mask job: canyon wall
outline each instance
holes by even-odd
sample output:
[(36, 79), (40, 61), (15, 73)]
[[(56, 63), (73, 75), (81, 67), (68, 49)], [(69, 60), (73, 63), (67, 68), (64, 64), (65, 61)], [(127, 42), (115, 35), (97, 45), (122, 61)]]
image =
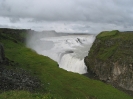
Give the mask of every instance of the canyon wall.
[(133, 33), (131, 32), (120, 32), (116, 30), (112, 31), (106, 31), (102, 32), (96, 36), (96, 38), (91, 48), (90, 49), (88, 56), (85, 57), (85, 63), (88, 69), (88, 72), (90, 72), (99, 78), (100, 80), (114, 84), (127, 90), (129, 90), (133, 91)]

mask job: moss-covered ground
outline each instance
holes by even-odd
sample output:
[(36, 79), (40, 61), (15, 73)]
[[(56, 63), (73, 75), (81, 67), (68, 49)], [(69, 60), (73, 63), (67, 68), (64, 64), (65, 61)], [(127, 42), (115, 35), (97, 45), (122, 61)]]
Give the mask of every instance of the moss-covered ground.
[[(0, 33), (0, 41), (4, 46), (5, 50), (5, 54), (8, 59), (13, 61), (18, 64), (17, 67), (18, 68), (22, 68), (28, 71), (34, 76), (38, 77), (41, 81), (43, 85), (42, 88), (34, 92), (29, 92), (25, 90), (21, 90), (21, 91), (16, 90), (6, 91), (0, 94), (0, 99), (133, 99), (133, 97), (130, 96), (116, 89), (110, 85), (108, 85), (100, 81), (90, 79), (82, 75), (76, 73), (68, 72), (58, 67), (58, 64), (54, 61), (47, 57), (40, 55), (28, 48), (26, 48), (25, 44), (20, 42), (15, 38), (10, 36), (8, 37), (7, 38), (8, 34), (6, 34)], [(16, 43), (14, 40), (14, 39), (18, 41)], [(115, 48), (111, 49), (114, 50)], [(106, 55), (109, 56), (111, 55)]]
[(120, 60), (118, 59), (124, 60), (128, 62), (130, 61), (131, 63), (133, 60), (132, 61), (133, 57), (133, 50), (132, 52), (133, 44), (133, 33), (131, 32), (120, 32), (117, 30), (113, 30), (115, 31), (110, 31), (102, 32), (99, 34), (98, 34), (96, 38), (97, 38), (94, 43), (90, 50), (89, 55), (88, 57), (100, 59), (104, 61), (109, 59), (115, 62), (115, 61)]

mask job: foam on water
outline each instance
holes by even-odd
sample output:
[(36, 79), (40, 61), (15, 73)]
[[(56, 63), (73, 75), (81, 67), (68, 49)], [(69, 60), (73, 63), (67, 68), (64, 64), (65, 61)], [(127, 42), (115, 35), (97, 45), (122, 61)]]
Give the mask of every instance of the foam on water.
[(66, 35), (64, 36), (45, 37), (41, 37), (41, 36), (35, 41), (34, 39), (34, 43), (31, 41), (29, 41), (33, 43), (28, 43), (30, 48), (34, 49), (36, 52), (45, 56), (47, 56), (54, 60), (58, 62), (60, 68), (62, 68), (68, 71), (76, 72), (77, 73), (82, 74), (87, 73), (87, 67), (85, 65), (84, 61), (84, 57), (88, 55), (88, 52), (95, 38), (95, 36), (93, 35)]
[(66, 54), (63, 56), (62, 57), (60, 62), (59, 63), (59, 67), (65, 69), (65, 70), (74, 72), (82, 74), (87, 73), (87, 68), (84, 63), (84, 59), (80, 59), (73, 56), (73, 53), (69, 54), (70, 53)]

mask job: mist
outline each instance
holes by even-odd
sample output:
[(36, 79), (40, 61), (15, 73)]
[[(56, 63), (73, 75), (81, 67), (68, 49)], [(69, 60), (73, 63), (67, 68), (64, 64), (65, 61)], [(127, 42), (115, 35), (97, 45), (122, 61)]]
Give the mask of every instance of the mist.
[(52, 59), (58, 63), (59, 64), (59, 68), (65, 69), (65, 70), (81, 74), (87, 73), (87, 67), (85, 65), (84, 61), (84, 57), (88, 55), (88, 52), (92, 44), (95, 39), (95, 35), (89, 34), (82, 34), (62, 33), (58, 33), (54, 31), (45, 31), (41, 32), (28, 33), (27, 37), (27, 41), (26, 43), (27, 47), (31, 48), (39, 54), (50, 57)]

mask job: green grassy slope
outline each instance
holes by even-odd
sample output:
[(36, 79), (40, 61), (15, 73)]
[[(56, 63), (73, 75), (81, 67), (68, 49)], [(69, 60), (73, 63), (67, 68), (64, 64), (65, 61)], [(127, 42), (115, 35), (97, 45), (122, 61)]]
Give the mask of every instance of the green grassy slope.
[(100, 32), (102, 33), (98, 34), (96, 38), (97, 38), (94, 43), (90, 50), (88, 57), (93, 58), (95, 57), (104, 61), (107, 60), (112, 59), (110, 60), (116, 61), (120, 59), (121, 58), (122, 60), (126, 60), (128, 62), (132, 62), (133, 60), (131, 60), (127, 57), (131, 56), (132, 58), (133, 54), (133, 50), (132, 52), (133, 44), (133, 32), (120, 32), (116, 30), (112, 31), (106, 32)]
[(40, 90), (36, 93), (32, 93), (25, 91), (11, 91), (5, 92), (0, 94), (0, 99), (54, 99), (79, 99), (133, 99), (133, 98), (123, 92), (120, 91), (116, 89), (111, 86), (99, 81), (93, 80), (79, 74), (75, 73), (68, 72), (64, 70), (59, 68), (57, 63), (52, 60), (49, 58), (38, 54), (28, 48), (25, 47), (25, 45), (19, 42), (15, 42), (11, 39), (5, 39), (1, 38), (0, 41), (1, 42), (3, 43), (5, 50), (6, 57), (18, 63), (18, 68), (22, 68), (28, 70), (29, 72), (30, 70), (32, 75), (36, 75), (41, 81), (44, 85), (43, 85), (41, 90)]

